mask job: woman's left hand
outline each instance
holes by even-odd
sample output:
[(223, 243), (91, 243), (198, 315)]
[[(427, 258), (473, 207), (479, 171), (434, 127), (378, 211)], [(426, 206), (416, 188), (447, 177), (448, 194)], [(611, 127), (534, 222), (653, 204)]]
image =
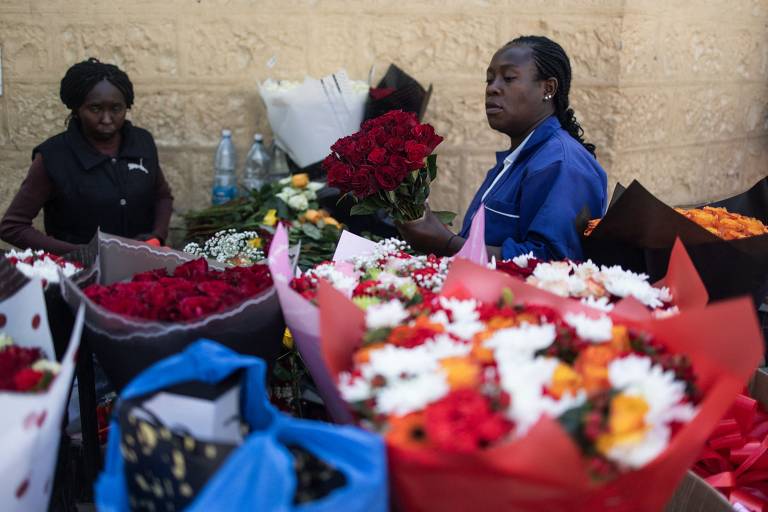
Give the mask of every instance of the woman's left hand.
[(395, 222), (396, 226), (403, 239), (407, 242), (416, 250), (425, 254), (432, 253), (438, 255), (443, 255), (447, 252), (454, 253), (451, 251), (447, 251), (447, 245), (454, 233), (445, 226), (431, 210), (428, 204), (425, 207), (425, 213), (423, 218), (414, 221), (404, 222)]

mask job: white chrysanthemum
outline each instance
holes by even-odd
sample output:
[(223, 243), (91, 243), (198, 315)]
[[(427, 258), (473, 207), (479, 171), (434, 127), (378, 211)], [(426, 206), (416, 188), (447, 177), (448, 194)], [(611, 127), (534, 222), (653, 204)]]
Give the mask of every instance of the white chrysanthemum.
[(326, 263), (317, 266), (307, 271), (306, 275), (315, 281), (318, 277), (326, 280), (336, 289), (340, 291), (349, 297), (351, 295), (358, 283), (357, 276), (344, 273), (340, 271), (336, 268), (334, 263)]
[[(77, 273), (80, 269), (70, 262), (57, 262), (47, 256), (45, 252), (41, 250), (35, 251), (31, 249), (21, 250), (11, 250), (5, 253), (6, 258), (16, 258), (19, 260), (14, 267), (26, 276), (39, 278), (51, 283), (59, 283), (59, 278), (58, 269), (61, 269), (65, 276), (69, 277)], [(33, 258), (32, 263), (27, 263), (20, 261), (29, 258)]]
[(343, 399), (348, 402), (357, 402), (366, 400), (371, 398), (373, 395), (372, 389), (368, 380), (362, 377), (352, 377), (350, 373), (346, 372), (339, 373), (338, 384), (338, 389)]
[(591, 278), (595, 276), (599, 273), (599, 267), (590, 260), (589, 260), (580, 264), (572, 264), (573, 271), (574, 275), (584, 280)]
[(653, 365), (650, 358), (634, 355), (612, 361), (608, 366), (609, 378), (612, 388), (619, 390), (622, 394), (641, 398), (648, 406), (644, 421), (648, 429), (641, 441), (629, 443), (618, 443), (611, 447), (606, 455), (610, 459), (627, 466), (635, 468), (642, 467), (657, 457), (667, 446), (671, 437), (670, 422), (689, 422), (695, 415), (697, 411), (690, 403), (680, 403), (686, 398), (684, 382), (676, 380), (673, 370), (664, 370), (660, 365)]
[(607, 313), (612, 311), (614, 308), (614, 304), (611, 303), (608, 297), (605, 296), (596, 298), (592, 296), (583, 297), (580, 302), (583, 304), (593, 308)]
[(316, 192), (325, 187), (325, 183), (312, 181), (310, 182), (309, 182), (306, 188), (312, 192)]
[(512, 258), (512, 262), (521, 268), (527, 268), (529, 260), (534, 259), (533, 252), (527, 252), (529, 253), (516, 256)]
[(447, 309), (451, 312), (452, 320), (449, 322), (446, 313), (440, 312), (433, 314), (431, 318), (435, 321), (443, 324), (448, 332), (460, 338), (467, 340), (471, 339), (474, 335), (482, 331), (486, 328), (485, 324), (479, 320), (479, 314), (476, 309), (478, 303), (473, 299), (467, 300), (463, 300), (452, 298), (440, 297), (440, 303), (443, 308)]
[(555, 341), (556, 331), (553, 324), (532, 325), (524, 322), (519, 326), (501, 329), (494, 332), (492, 336), (483, 341), (483, 345), (493, 350), (497, 362), (525, 360), (532, 358), (535, 352), (547, 348)]
[(400, 301), (395, 300), (380, 304), (374, 304), (369, 306), (366, 311), (366, 325), (369, 330), (390, 327), (394, 327), (401, 324), (409, 318), (409, 314)]
[(567, 281), (571, 273), (571, 266), (569, 262), (563, 261), (556, 261), (558, 262), (540, 263), (534, 270), (531, 276), (542, 282), (553, 281)]
[(568, 410), (583, 404), (586, 399), (586, 395), (583, 391), (574, 396), (569, 393), (564, 394), (560, 399), (542, 394), (542, 389), (551, 384), (554, 372), (560, 363), (556, 358), (538, 357), (534, 359), (522, 360), (500, 360), (498, 367), (501, 378), (500, 382), (501, 386), (511, 397), (510, 407), (507, 411), (507, 415), (516, 425), (516, 436), (523, 436), (544, 414), (555, 419)]
[(370, 380), (377, 376), (382, 376), (388, 381), (393, 381), (406, 376), (410, 376), (437, 371), (439, 367), (438, 359), (431, 353), (420, 346), (412, 349), (405, 348), (392, 345), (386, 345), (381, 348), (370, 352), (368, 363), (360, 367), (360, 371), (365, 378)]
[(451, 311), (454, 324), (455, 323), (475, 321), (479, 318), (479, 314), (476, 309), (479, 304), (474, 299), (464, 300), (453, 298), (439, 297), (440, 304), (443, 308)]
[(574, 327), (578, 336), (585, 340), (599, 343), (609, 341), (612, 337), (612, 330), (613, 324), (611, 320), (608, 316), (602, 315), (597, 318), (591, 318), (582, 313), (575, 314), (573, 313), (567, 313), (564, 318), (565, 322)]
[(647, 306), (653, 308), (658, 308), (664, 306), (664, 301), (669, 302), (672, 298), (668, 288), (654, 288), (648, 281), (648, 275), (640, 273), (640, 274), (625, 270), (618, 266), (607, 267), (603, 266), (601, 269), (601, 274), (605, 288), (609, 293), (622, 298), (632, 296)]
[(287, 203), (289, 207), (297, 211), (302, 211), (307, 210), (309, 206), (309, 202), (307, 197), (303, 194), (298, 194), (292, 196), (288, 198)]
[(422, 373), (407, 379), (397, 379), (383, 388), (376, 396), (376, 411), (383, 414), (404, 415), (424, 409), (427, 405), (444, 397), (450, 390), (445, 374), (441, 371)]

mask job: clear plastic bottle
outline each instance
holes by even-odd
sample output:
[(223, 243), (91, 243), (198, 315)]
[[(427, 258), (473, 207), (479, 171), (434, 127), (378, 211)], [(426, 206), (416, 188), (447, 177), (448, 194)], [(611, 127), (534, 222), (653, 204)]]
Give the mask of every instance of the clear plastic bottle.
[(289, 165), (287, 159), (287, 155), (274, 141), (271, 149), (272, 157), (269, 175), (270, 181), (276, 181), (289, 176), (291, 174)]
[(231, 131), (225, 128), (221, 133), (221, 139), (216, 151), (214, 163), (214, 175), (212, 195), (212, 203), (215, 205), (223, 204), (235, 198), (237, 194), (236, 165), (237, 158), (234, 145), (231, 138)]
[(248, 191), (259, 190), (264, 184), (270, 180), (270, 165), (271, 159), (263, 145), (263, 136), (257, 132), (254, 136), (254, 141), (246, 157), (242, 183), (244, 188)]

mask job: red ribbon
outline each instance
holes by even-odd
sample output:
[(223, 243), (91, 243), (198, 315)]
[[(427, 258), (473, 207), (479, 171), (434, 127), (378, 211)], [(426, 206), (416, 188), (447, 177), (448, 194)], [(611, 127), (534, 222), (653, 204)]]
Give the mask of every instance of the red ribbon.
[(694, 466), (694, 470), (711, 485), (716, 488), (728, 498), (731, 503), (738, 503), (752, 512), (768, 512), (768, 415), (753, 398), (739, 394), (728, 413), (719, 423), (708, 440), (707, 445)]

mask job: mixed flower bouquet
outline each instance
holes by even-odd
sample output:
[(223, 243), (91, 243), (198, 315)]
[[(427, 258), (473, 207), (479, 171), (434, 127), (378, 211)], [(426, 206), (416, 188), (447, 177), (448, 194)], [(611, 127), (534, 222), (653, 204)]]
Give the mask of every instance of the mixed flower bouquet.
[[(406, 510), (526, 509), (565, 510), (604, 510), (609, 504), (617, 510), (657, 510), (664, 504), (708, 435), (760, 358), (762, 340), (748, 299), (688, 310), (666, 319), (622, 317), (617, 311), (607, 314), (465, 261), (454, 261), (442, 291), (429, 302), (408, 306), (397, 300), (372, 305), (364, 312), (327, 283), (320, 282), (319, 293), (322, 352), (329, 371), (360, 423), (386, 435), (396, 502)], [(739, 329), (739, 346), (722, 346), (721, 339), (734, 328)]]
[[(357, 203), (351, 210), (351, 215), (375, 213), (378, 209), (385, 209), (397, 221), (414, 221), (424, 216), (424, 205), (429, 193), (430, 183), (437, 177), (436, 155), (432, 153), (443, 140), (430, 124), (420, 124), (414, 113), (395, 110), (373, 119), (364, 122), (359, 132), (340, 139), (331, 146), (331, 153), (323, 162), (323, 169), (327, 172), (329, 185), (340, 189), (342, 193), (351, 195)], [(446, 212), (434, 212), (448, 223), (454, 215)]]
[(65, 348), (60, 358), (56, 358), (42, 288), (36, 279), (22, 281), (0, 280), (0, 383), (0, 430), (3, 434), (0, 443), (0, 470), (4, 476), (0, 484), (0, 509), (11, 512), (48, 509), (52, 491), (63, 417), (72, 383), (83, 323), (83, 310), (78, 311), (68, 339), (62, 342)]
[(47, 358), (39, 347), (25, 347), (14, 344), (12, 337), (0, 332), (0, 391), (31, 392), (45, 392), (61, 369), (60, 364)]
[[(768, 289), (768, 216), (768, 178), (764, 178), (747, 191), (730, 198), (692, 210), (675, 209), (661, 201), (635, 180), (625, 190), (619, 186), (605, 215), (582, 239), (585, 256), (602, 265), (619, 265), (623, 268), (649, 275), (652, 280), (662, 278), (674, 241), (679, 238), (684, 244), (712, 300), (738, 296), (747, 293), (752, 295), (758, 304), (762, 302)], [(728, 262), (729, 272), (722, 272), (722, 262)]]
[[(307, 268), (331, 257), (341, 232), (341, 224), (318, 206), (317, 192), (325, 185), (310, 181), (307, 174), (297, 174), (272, 183), (267, 183), (259, 190), (252, 191), (250, 196), (236, 199), (225, 204), (211, 207), (203, 210), (190, 212), (185, 215), (187, 246), (195, 254), (201, 253), (213, 254), (204, 246), (208, 245), (219, 246), (233, 241), (223, 241), (221, 233), (242, 232), (256, 232), (261, 242), (259, 249), (267, 251), (277, 223), (282, 222), (289, 226), (291, 244), (302, 244), (298, 265)], [(226, 249), (215, 252), (229, 254), (232, 250)], [(243, 243), (237, 242), (238, 247)]]
[(97, 282), (83, 289), (69, 278), (62, 277), (62, 296), (71, 309), (85, 304), (87, 330), (91, 347), (113, 385), (119, 390), (136, 374), (156, 361), (184, 349), (190, 343), (201, 337), (213, 339), (239, 352), (257, 355), (270, 362), (280, 354), (284, 324), (267, 265), (257, 264), (247, 267), (231, 267), (168, 248), (158, 247), (104, 233), (98, 233)]
[(69, 261), (63, 257), (59, 256), (40, 250), (25, 249), (27, 250), (10, 250), (4, 254), (8, 261), (27, 277), (37, 277), (43, 280), (44, 286), (48, 283), (59, 283), (59, 268), (67, 276), (72, 276), (84, 268), (79, 262)]

